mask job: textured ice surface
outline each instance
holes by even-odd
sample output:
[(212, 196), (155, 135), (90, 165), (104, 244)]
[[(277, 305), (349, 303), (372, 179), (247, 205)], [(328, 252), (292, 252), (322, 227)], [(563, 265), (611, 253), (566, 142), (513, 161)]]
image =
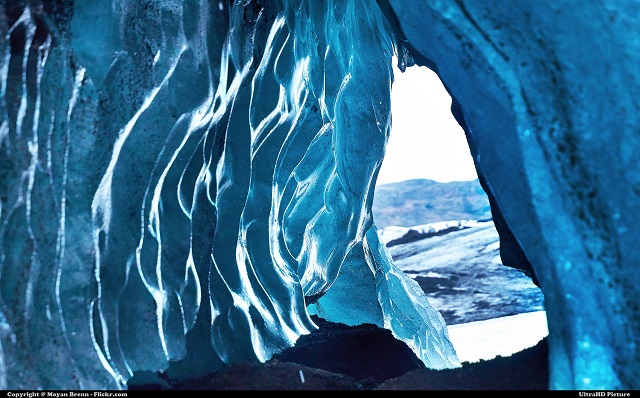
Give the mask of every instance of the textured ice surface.
[[(638, 389), (640, 379), (638, 262), (640, 167), (638, 143), (640, 41), (636, 40), (640, 2), (566, 0), (558, 2), (360, 0), (346, 1), (295, 0), (222, 2), (190, 0), (29, 0), (10, 0), (0, 10), (0, 308), (4, 320), (0, 324), (0, 384), (13, 388), (119, 388), (137, 370), (166, 370), (173, 378), (200, 374), (238, 360), (263, 360), (314, 328), (306, 309), (337, 284), (344, 264), (369, 277), (368, 304), (353, 303), (360, 317), (381, 322), (410, 344), (427, 364), (457, 365), (439, 322), (411, 283), (394, 269), (370, 225), (373, 188), (389, 129), (389, 97), (394, 39), (406, 46), (417, 63), (435, 68), (454, 99), (453, 110), (466, 132), (480, 180), (489, 197), (503, 263), (533, 274), (544, 289), (549, 330), (551, 389)], [(400, 64), (412, 62), (400, 49)], [(434, 334), (408, 335), (423, 328)]]
[(417, 284), (393, 266), (370, 221), (373, 189), (390, 127), (391, 59), (395, 45), (385, 18), (373, 0), (335, 1), (233, 2), (185, 1), (145, 1), (93, 0), (34, 3), (8, 2), (2, 11), (0, 173), (0, 388), (122, 388), (136, 370), (164, 371), (172, 378), (194, 377), (237, 361), (265, 361), (315, 328), (307, 309), (338, 282), (341, 269), (355, 268), (365, 275), (355, 316), (347, 305), (327, 316), (354, 321), (374, 321), (405, 341), (428, 366), (436, 368), (460, 366), (441, 315), (430, 306)]
[(550, 387), (554, 389), (640, 389), (640, 332), (638, 227), (640, 223), (640, 154), (638, 141), (640, 82), (636, 76), (640, 58), (640, 43), (637, 39), (640, 1), (587, 2), (572, 0), (556, 2), (379, 0), (382, 8), (392, 15), (396, 34), (405, 39), (417, 63), (435, 68), (454, 100), (453, 110), (465, 130), (480, 179), (491, 201), (494, 221), (501, 236), (501, 257), (523, 258), (516, 248), (522, 248), (545, 294), (545, 306), (549, 325)]
[(458, 359), (450, 355), (454, 350), (448, 338), (448, 330), (441, 314), (429, 304), (424, 292), (419, 284), (393, 264), (389, 251), (381, 241), (374, 225), (366, 235), (363, 246), (354, 251), (340, 271), (340, 276), (335, 283), (336, 287), (331, 289), (310, 308), (310, 313), (316, 313), (320, 316), (350, 325), (356, 325), (362, 323), (372, 323), (391, 330), (396, 337), (405, 341), (428, 366), (435, 369), (442, 369), (460, 365)]

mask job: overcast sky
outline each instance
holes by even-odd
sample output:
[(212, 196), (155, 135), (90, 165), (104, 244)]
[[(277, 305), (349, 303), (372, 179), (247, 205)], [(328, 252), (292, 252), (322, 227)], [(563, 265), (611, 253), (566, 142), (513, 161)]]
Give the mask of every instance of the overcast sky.
[[(395, 78), (392, 89), (391, 107), (392, 111), (392, 128), (385, 157), (378, 178), (377, 184), (382, 184), (410, 179), (426, 178), (442, 182), (474, 180), (477, 176), (463, 130), (457, 123), (450, 111), (451, 99), (436, 74), (426, 67), (412, 66), (403, 73), (395, 69)], [(395, 58), (393, 62), (395, 68), (396, 62)]]

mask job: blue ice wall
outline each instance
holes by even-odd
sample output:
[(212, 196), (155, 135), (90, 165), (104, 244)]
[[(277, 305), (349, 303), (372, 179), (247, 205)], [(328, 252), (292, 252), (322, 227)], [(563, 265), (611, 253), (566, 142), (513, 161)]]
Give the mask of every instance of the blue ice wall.
[[(177, 379), (198, 376), (238, 361), (264, 361), (316, 328), (306, 307), (318, 304), (334, 310), (326, 319), (376, 323), (406, 342), (428, 366), (436, 368), (460, 367), (441, 315), (429, 305), (416, 283), (395, 268), (374, 230), (370, 211), (375, 178), (383, 156), (390, 125), (391, 55), (397, 50), (387, 20), (373, 1), (287, 1), (263, 2), (155, 1), (96, 0), (6, 4), (2, 16), (0, 167), (0, 388), (86, 389), (123, 388), (136, 370), (162, 371)], [(343, 302), (326, 294), (334, 284), (355, 285), (349, 274), (340, 272), (345, 264), (368, 277), (358, 281), (359, 301)]]
[(216, 2), (201, 0), (13, 0), (3, 2), (0, 14), (0, 388), (123, 388), (135, 370), (163, 371), (177, 379), (210, 372), (235, 361), (264, 361), (315, 328), (309, 313), (352, 324), (371, 322), (389, 329), (412, 348), (428, 367), (459, 367), (443, 321), (411, 280), (395, 268), (376, 236), (370, 212), (374, 184), (389, 129), (390, 58), (398, 50), (402, 61), (434, 67), (454, 98), (453, 111), (463, 125), (500, 232), (505, 262), (531, 273), (544, 289), (549, 331), (551, 389), (638, 389), (640, 377), (637, 235), (640, 222), (640, 165), (638, 139), (640, 43), (636, 39), (640, 5), (638, 1), (580, 2), (355, 0), (351, 2), (313, 0)]
[(640, 153), (638, 149), (640, 83), (636, 75), (640, 60), (640, 42), (636, 39), (640, 5), (638, 1), (585, 2), (568, 0), (552, 2), (504, 1), (457, 1), (453, 2), (385, 0), (379, 2), (393, 23), (396, 34), (408, 43), (416, 62), (435, 68), (454, 98), (454, 108), (466, 130), (479, 174), (492, 201), (492, 210), (500, 212), (515, 238), (510, 244), (522, 247), (543, 289), (550, 333), (550, 387), (554, 389), (639, 389), (640, 371), (640, 332), (638, 227), (640, 220)]

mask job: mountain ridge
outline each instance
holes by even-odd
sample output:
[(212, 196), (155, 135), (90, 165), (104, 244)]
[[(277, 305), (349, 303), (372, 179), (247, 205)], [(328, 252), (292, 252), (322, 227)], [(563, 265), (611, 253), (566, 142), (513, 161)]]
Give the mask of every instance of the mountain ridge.
[(410, 227), (439, 221), (473, 219), (480, 220), (488, 220), (492, 218), (488, 198), (481, 186), (478, 179), (467, 181), (439, 182), (428, 179), (412, 179), (403, 181), (378, 185), (375, 191), (372, 209), (375, 224), (379, 228), (394, 226)]

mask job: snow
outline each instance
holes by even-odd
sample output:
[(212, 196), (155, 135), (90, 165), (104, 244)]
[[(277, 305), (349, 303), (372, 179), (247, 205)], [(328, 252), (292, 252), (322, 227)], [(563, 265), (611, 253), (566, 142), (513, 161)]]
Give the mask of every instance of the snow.
[[(503, 317), (517, 314), (544, 310), (543, 295), (540, 289), (534, 285), (530, 278), (516, 269), (502, 265), (499, 253), (499, 237), (493, 222), (467, 223), (467, 228), (412, 242), (388, 247), (395, 265), (420, 284), (426, 294), (430, 304), (440, 311), (448, 325), (459, 324)], [(438, 227), (447, 228), (444, 223)]]
[(535, 345), (541, 340), (548, 335), (547, 321), (545, 310), (526, 313), (486, 320), (448, 326), (449, 337), (456, 350), (460, 362), (477, 362), (481, 360), (489, 360), (499, 356), (506, 357)]
[(455, 220), (416, 226), (410, 228), (392, 227), (384, 228), (380, 234), (382, 240), (387, 242), (401, 237), (410, 230), (435, 232), (459, 225), (467, 228), (408, 243), (393, 246), (389, 248), (394, 260), (394, 264), (420, 283), (430, 302), (444, 317), (448, 325), (449, 337), (461, 362), (474, 362), (491, 359), (497, 356), (508, 356), (535, 345), (548, 334), (542, 291), (524, 274), (512, 268), (503, 266), (499, 255), (500, 243), (498, 234), (492, 221), (480, 222), (473, 220)]
[(446, 221), (441, 221), (425, 224), (410, 227), (392, 226), (386, 227), (378, 230), (378, 233), (383, 243), (387, 244), (392, 241), (402, 237), (412, 230), (422, 234), (430, 234), (439, 232), (451, 227), (466, 228), (485, 225), (489, 225), (493, 226), (493, 222), (483, 222), (475, 220), (450, 220)]
[(410, 228), (403, 227), (399, 226), (390, 226), (385, 228), (378, 230), (378, 233), (383, 243), (387, 244), (391, 241), (400, 238), (409, 232)]

